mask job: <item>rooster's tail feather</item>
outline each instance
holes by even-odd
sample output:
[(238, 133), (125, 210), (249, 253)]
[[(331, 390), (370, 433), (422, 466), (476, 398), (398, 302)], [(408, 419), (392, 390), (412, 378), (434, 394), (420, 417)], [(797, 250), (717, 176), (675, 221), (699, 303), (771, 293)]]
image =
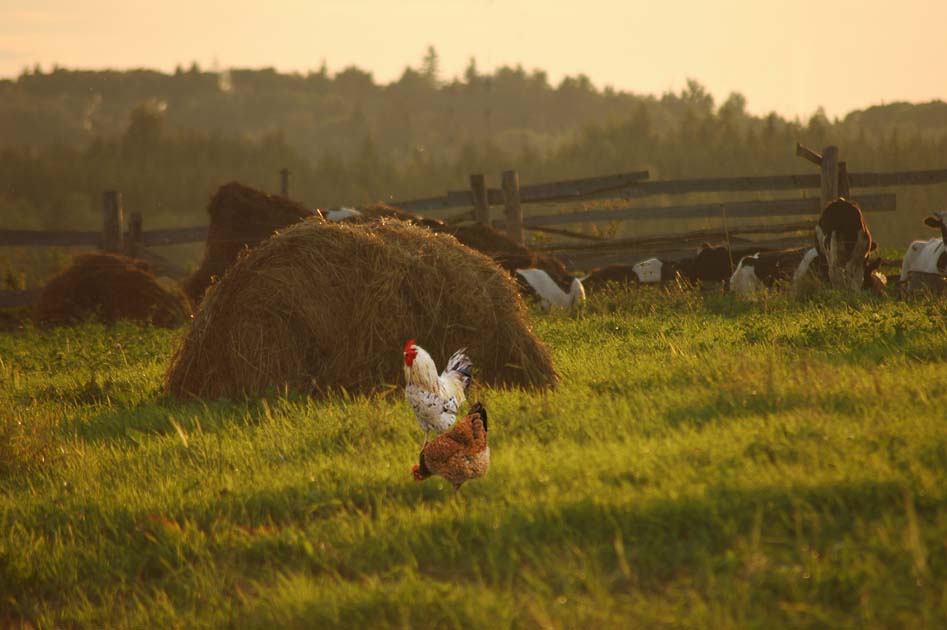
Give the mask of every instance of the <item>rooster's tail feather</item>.
[(470, 385), (472, 378), (472, 370), (473, 362), (466, 354), (466, 348), (461, 348), (452, 355), (448, 361), (444, 373), (445, 377), (454, 377), (458, 379), (462, 385), (463, 392), (466, 393)]

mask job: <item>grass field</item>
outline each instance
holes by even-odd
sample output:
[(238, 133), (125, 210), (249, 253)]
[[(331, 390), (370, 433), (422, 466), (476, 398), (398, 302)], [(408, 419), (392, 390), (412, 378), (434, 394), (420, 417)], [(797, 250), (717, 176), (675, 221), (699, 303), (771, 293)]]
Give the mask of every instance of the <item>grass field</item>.
[(456, 496), (444, 480), (412, 481), (420, 433), (399, 390), (386, 398), (315, 401), (293, 394), (252, 401), (178, 402), (162, 397), (161, 378), (179, 331), (94, 326), (0, 335), (0, 626), (181, 627), (577, 627), (580, 623), (640, 627), (934, 627), (947, 625), (947, 303), (825, 297), (801, 305), (776, 295), (745, 303), (727, 296), (642, 292), (599, 298), (577, 317), (535, 315), (536, 330), (553, 351), (564, 382), (555, 393), (485, 390), (477, 392), (490, 410), (493, 466), (487, 478), (467, 484)]

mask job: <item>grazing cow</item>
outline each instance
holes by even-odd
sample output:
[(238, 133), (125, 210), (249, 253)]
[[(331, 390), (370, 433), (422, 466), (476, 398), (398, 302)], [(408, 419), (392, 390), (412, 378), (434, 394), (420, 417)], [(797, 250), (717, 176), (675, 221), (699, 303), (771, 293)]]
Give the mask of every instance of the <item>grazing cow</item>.
[(805, 248), (792, 248), (780, 250), (763, 252), (757, 252), (751, 255), (742, 257), (730, 279), (729, 285), (732, 292), (744, 295), (752, 293), (761, 289), (771, 287), (779, 281), (786, 281), (790, 280), (809, 251), (816, 252)]
[(805, 255), (794, 276), (794, 287), (799, 290), (812, 279), (825, 282), (835, 289), (856, 290), (867, 288), (882, 292), (887, 281), (877, 270), (881, 259), (870, 261), (870, 252), (877, 248), (857, 203), (839, 197), (825, 207), (815, 228), (816, 247)]
[(518, 283), (525, 295), (531, 295), (537, 299), (543, 309), (548, 310), (555, 308), (570, 309), (584, 302), (587, 297), (582, 282), (577, 278), (571, 278), (571, 282), (566, 286), (561, 282), (557, 282), (546, 270), (531, 268), (529, 269), (516, 269)]
[(927, 274), (947, 275), (947, 226), (945, 222), (947, 218), (947, 211), (940, 211), (925, 219), (924, 223), (930, 227), (939, 228), (941, 232), (941, 236), (924, 241), (918, 240), (911, 243), (904, 256), (899, 280), (903, 283), (909, 280), (909, 275), (912, 271)]

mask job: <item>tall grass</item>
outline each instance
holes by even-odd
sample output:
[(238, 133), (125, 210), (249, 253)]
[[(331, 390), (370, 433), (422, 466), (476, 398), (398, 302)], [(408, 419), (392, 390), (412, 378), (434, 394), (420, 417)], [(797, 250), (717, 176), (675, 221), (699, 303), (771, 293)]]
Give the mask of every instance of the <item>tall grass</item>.
[(579, 316), (535, 316), (536, 330), (553, 351), (564, 384), (552, 394), (482, 388), (474, 394), (490, 408), (493, 466), (485, 479), (466, 484), (458, 495), (440, 479), (416, 484), (409, 471), (417, 456), (418, 428), (401, 397), (314, 400), (291, 394), (257, 400), (177, 401), (162, 397), (160, 378), (179, 331), (94, 325), (0, 336), (0, 402), (6, 410), (0, 432), (0, 623), (13, 626), (238, 627), (574, 627), (580, 623), (652, 627), (929, 627), (947, 624), (947, 306), (937, 301), (896, 302), (831, 296), (799, 305), (776, 295), (745, 303), (728, 296), (617, 292), (597, 299)]

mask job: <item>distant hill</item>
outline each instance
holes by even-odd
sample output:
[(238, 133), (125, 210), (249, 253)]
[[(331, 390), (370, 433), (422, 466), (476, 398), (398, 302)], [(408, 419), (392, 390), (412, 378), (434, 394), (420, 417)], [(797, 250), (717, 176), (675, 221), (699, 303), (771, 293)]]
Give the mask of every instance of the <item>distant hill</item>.
[(857, 110), (850, 113), (844, 118), (844, 125), (855, 125), (875, 130), (889, 131), (895, 129), (911, 132), (924, 133), (947, 133), (947, 102), (936, 100), (926, 103), (915, 104), (903, 102), (898, 102), (870, 107), (863, 110)]
[[(146, 212), (149, 226), (201, 223), (207, 199), (221, 185), (232, 180), (273, 191), (283, 166), (292, 171), (292, 196), (308, 205), (321, 207), (430, 195), (467, 185), (468, 174), (481, 171), (493, 179), (502, 169), (517, 168), (524, 183), (645, 169), (655, 178), (807, 172), (812, 168), (793, 155), (797, 140), (816, 148), (838, 143), (851, 171), (947, 167), (947, 104), (939, 101), (922, 104), (892, 103), (856, 111), (835, 122), (818, 113), (806, 121), (748, 114), (744, 96), (734, 93), (719, 104), (696, 79), (679, 91), (653, 96), (596, 88), (585, 76), (568, 77), (552, 86), (544, 72), (508, 67), (481, 74), (473, 61), (462, 77), (444, 81), (439, 77), (433, 49), (418, 68), (406, 68), (399, 80), (379, 85), (368, 72), (352, 67), (331, 75), (324, 68), (307, 74), (285, 74), (269, 69), (209, 72), (195, 66), (170, 73), (151, 71), (30, 70), (14, 80), (0, 81), (0, 226), (53, 227), (97, 225), (101, 190), (111, 188), (122, 190), (128, 207)], [(914, 214), (947, 205), (947, 190), (935, 189), (903, 198)]]
[[(378, 85), (369, 73), (353, 67), (330, 76), (325, 69), (307, 74), (283, 74), (270, 69), (206, 72), (195, 65), (169, 74), (149, 70), (113, 71), (54, 70), (25, 72), (15, 80), (0, 81), (0, 146), (86, 146), (98, 137), (119, 135), (127, 127), (129, 111), (145, 102), (161, 108), (168, 128), (258, 139), (278, 131), (305, 158), (314, 159), (329, 153), (345, 158), (353, 157), (367, 138), (384, 157), (419, 149), (441, 157), (457, 155), (464, 145), (481, 145), (486, 138), (504, 150), (548, 152), (562, 145), (584, 127), (627, 121), (644, 107), (656, 132), (663, 133), (677, 128), (686, 117), (714, 113), (714, 100), (697, 82), (690, 82), (682, 92), (655, 97), (595, 88), (585, 76), (568, 77), (553, 87), (543, 72), (506, 67), (481, 75), (472, 62), (463, 78), (440, 82), (431, 67), (406, 68), (399, 81)], [(857, 127), (870, 132), (905, 131), (928, 133), (947, 133), (947, 104), (937, 101), (923, 104), (894, 103), (852, 112), (841, 121), (846, 128)], [(765, 120), (746, 115), (743, 96), (735, 95), (721, 107), (734, 106), (734, 123), (744, 125)]]

